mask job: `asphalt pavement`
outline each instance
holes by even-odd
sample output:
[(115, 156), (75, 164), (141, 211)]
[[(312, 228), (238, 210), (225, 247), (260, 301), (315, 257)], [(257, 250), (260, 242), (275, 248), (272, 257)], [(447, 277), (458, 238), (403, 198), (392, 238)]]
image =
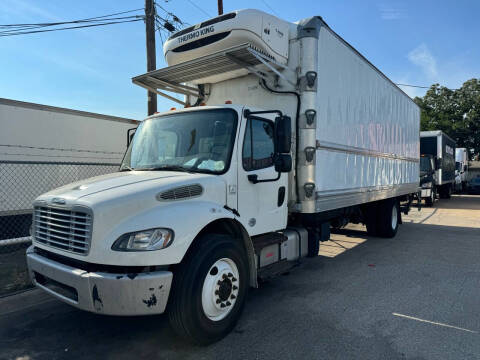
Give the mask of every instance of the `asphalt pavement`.
[(480, 196), (458, 195), (417, 212), (414, 208), (404, 221), (395, 239), (369, 238), (363, 226), (353, 225), (333, 235), (331, 240), (322, 244), (319, 257), (304, 260), (302, 265), (287, 275), (281, 276), (251, 291), (242, 318), (233, 332), (220, 342), (207, 347), (192, 346), (173, 334), (164, 315), (145, 317), (111, 317), (82, 312), (35, 290), (0, 299), (0, 359), (269, 359), (480, 359)]

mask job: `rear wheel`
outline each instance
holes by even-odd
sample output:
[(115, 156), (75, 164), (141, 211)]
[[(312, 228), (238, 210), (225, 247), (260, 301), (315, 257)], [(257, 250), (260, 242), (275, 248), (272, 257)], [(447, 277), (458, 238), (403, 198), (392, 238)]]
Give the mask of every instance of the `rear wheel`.
[(400, 221), (401, 214), (400, 212), (399, 203), (397, 199), (388, 199), (381, 202), (379, 208), (377, 228), (378, 226), (378, 236), (387, 238), (391, 238), (395, 236), (397, 232)]
[(179, 335), (197, 344), (204, 345), (220, 340), (232, 330), (241, 314), (244, 306), (249, 284), (249, 272), (248, 261), (243, 245), (227, 236), (215, 234), (211, 234), (198, 239), (198, 245), (189, 253), (180, 266), (175, 272), (170, 300), (168, 307), (168, 313), (171, 326)]

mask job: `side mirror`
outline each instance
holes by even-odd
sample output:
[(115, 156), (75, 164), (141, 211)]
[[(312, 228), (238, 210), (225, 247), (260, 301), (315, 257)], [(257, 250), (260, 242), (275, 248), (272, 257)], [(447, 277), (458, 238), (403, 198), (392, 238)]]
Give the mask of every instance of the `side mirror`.
[(292, 169), (292, 158), (290, 154), (277, 154), (275, 160), (275, 171), (279, 173), (287, 173), (291, 171)]
[(134, 136), (137, 128), (131, 128), (127, 130), (127, 147), (128, 147), (133, 139)]
[(468, 168), (467, 165), (464, 165), (463, 170), (464, 172), (467, 171)]
[(274, 136), (276, 152), (281, 154), (284, 153), (289, 153), (291, 149), (291, 144), (292, 140), (291, 139), (292, 135), (291, 126), (291, 118), (287, 116), (280, 116), (275, 119), (275, 132)]

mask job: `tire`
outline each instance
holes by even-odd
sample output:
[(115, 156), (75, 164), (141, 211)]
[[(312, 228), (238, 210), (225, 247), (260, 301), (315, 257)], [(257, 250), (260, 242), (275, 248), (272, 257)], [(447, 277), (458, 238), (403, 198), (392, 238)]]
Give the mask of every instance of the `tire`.
[(243, 310), (249, 286), (249, 269), (247, 255), (242, 245), (228, 236), (217, 234), (208, 234), (199, 239), (187, 256), (174, 272), (173, 283), (167, 310), (171, 327), (177, 334), (191, 342), (200, 345), (207, 345), (219, 340), (228, 334), (235, 326)]
[(378, 236), (386, 238), (393, 238), (396, 234), (398, 230), (399, 225), (401, 221), (401, 215), (400, 210), (399, 203), (397, 199), (394, 198), (385, 200), (380, 204), (379, 209), (377, 227), (377, 232)]
[(447, 188), (445, 190), (445, 197), (446, 199), (450, 199), (451, 198), (452, 190), (452, 186), (450, 185), (451, 186), (447, 186)]
[(433, 206), (435, 199), (435, 193), (433, 188), (431, 191), (431, 195), (430, 197), (425, 199), (425, 204), (428, 208), (429, 207)]
[(308, 228), (308, 248), (307, 257), (314, 258), (312, 257), (317, 257), (320, 249), (320, 237), (317, 229), (315, 228)]
[(367, 234), (370, 236), (377, 236), (378, 234), (378, 214), (379, 204), (375, 203), (371, 204), (369, 204), (365, 211), (366, 211), (365, 218), (365, 223), (367, 230)]

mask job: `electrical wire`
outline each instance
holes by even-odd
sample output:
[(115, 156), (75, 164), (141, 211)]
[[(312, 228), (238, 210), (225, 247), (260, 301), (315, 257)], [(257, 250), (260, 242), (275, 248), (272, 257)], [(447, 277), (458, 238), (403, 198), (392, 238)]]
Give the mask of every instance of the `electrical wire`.
[(279, 14), (265, 1), (267, 0), (261, 0), (264, 5), (269, 9), (276, 15), (279, 16)]
[(196, 4), (191, 0), (186, 0), (195, 7), (204, 14), (208, 16), (210, 18), (214, 16), (211, 15), (206, 11), (202, 8)]
[(403, 86), (412, 87), (419, 88), (423, 88), (427, 89), (431, 87), (429, 86), (424, 86), (416, 85), (406, 84), (396, 83), (397, 86)]
[(93, 27), (124, 23), (134, 22), (143, 20), (143, 17), (140, 18), (131, 20), (120, 21), (108, 22), (93, 24), (77, 26), (66, 27), (53, 29), (41, 30), (28, 31), (10, 32), (5, 33), (5, 34), (0, 32), (0, 37), (11, 36), (30, 34), (36, 33), (49, 32), (64, 30), (83, 28)]
[[(0, 25), (0, 36), (9, 36), (29, 34), (35, 33), (56, 31), (97, 26), (102, 26), (122, 23), (139, 21), (144, 20), (144, 15), (138, 15), (118, 16), (142, 10), (145, 10), (142, 8), (129, 10), (105, 15), (70, 21), (43, 23), (4, 24)], [(79, 26), (67, 26), (58, 28), (59, 25), (71, 25), (72, 23)], [(53, 29), (44, 29), (49, 27), (58, 27)]]

